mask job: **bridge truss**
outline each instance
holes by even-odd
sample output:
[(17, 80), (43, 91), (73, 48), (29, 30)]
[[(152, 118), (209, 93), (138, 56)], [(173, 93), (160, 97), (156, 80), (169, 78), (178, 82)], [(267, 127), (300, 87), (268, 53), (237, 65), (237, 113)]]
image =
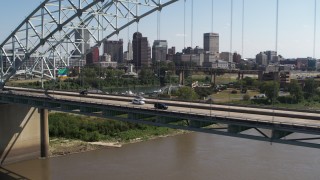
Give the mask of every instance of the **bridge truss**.
[(7, 80), (16, 74), (27, 74), (32, 75), (37, 74), (43, 77), (55, 78), (58, 69), (67, 67), (71, 64), (81, 64), (83, 57), (95, 47), (100, 47), (103, 41), (117, 34), (125, 28), (156, 11), (160, 11), (165, 7), (179, 0), (45, 0), (28, 16), (22, 22), (0, 45), (0, 88), (3, 88)]

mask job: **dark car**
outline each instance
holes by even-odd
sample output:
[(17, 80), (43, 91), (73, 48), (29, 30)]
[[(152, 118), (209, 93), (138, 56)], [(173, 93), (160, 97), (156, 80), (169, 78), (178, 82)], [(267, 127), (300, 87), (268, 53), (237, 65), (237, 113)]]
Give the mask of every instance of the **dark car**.
[(81, 95), (87, 95), (88, 93), (88, 91), (86, 90), (82, 90), (78, 93)]
[(166, 104), (162, 103), (155, 103), (154, 106), (154, 108), (159, 109), (164, 109), (164, 110), (168, 109), (168, 106)]

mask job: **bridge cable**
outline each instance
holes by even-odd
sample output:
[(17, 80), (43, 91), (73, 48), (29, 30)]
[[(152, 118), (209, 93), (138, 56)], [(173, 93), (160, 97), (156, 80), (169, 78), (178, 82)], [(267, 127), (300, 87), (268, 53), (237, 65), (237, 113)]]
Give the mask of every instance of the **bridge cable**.
[(243, 7), (242, 5), (242, 50), (241, 54), (243, 57), (244, 59), (244, 28), (245, 14), (245, 0), (243, 0), (242, 3)]
[[(277, 69), (275, 65), (274, 64), (273, 80), (274, 85), (273, 92), (273, 99), (271, 100), (272, 102), (272, 107), (273, 111), (272, 122), (274, 122), (275, 115), (274, 117), (275, 111), (275, 107), (274, 100), (275, 102), (276, 93), (278, 93), (276, 89), (276, 74), (279, 77), (280, 74), (277, 74), (280, 73), (280, 69)], [(276, 9), (276, 42), (275, 46), (276, 44), (275, 50), (278, 56), (278, 41), (279, 25), (279, 0), (277, 0)], [(277, 70), (278, 73), (276, 73)]]
[(278, 54), (278, 33), (279, 19), (279, 0), (277, 0), (276, 9), (276, 39), (275, 46), (275, 50)]
[(192, 0), (191, 3), (192, 3), (191, 6), (191, 48), (193, 48), (193, 22), (194, 18), (193, 20), (194, 16), (194, 3), (193, 2), (195, 1)]
[[(161, 67), (160, 69), (161, 63), (161, 51), (160, 53), (160, 57), (159, 54), (158, 48), (155, 53), (156, 58), (155, 56), (154, 60), (156, 61), (155, 63), (157, 64), (156, 68), (158, 76), (159, 84), (161, 89)], [(157, 14), (157, 38), (159, 44), (160, 36), (160, 13), (158, 9)], [(159, 94), (157, 100), (161, 99), (160, 98)], [(158, 0), (159, 5), (160, 4), (160, 0)], [(161, 93), (160, 91), (159, 93)]]
[[(194, 1), (192, 0), (191, 3), (191, 49), (195, 49), (193, 47), (193, 31), (194, 25), (193, 27), (194, 17)], [(192, 77), (193, 73), (191, 69), (192, 67), (192, 58), (194, 55), (194, 51), (190, 52), (190, 62), (189, 62), (191, 79), (191, 89), (192, 87)], [(191, 100), (189, 105), (190, 107), (190, 115), (191, 113)]]
[(211, 32), (213, 32), (214, 20), (214, 12), (213, 14), (214, 6), (214, 0), (212, 0), (212, 4), (210, 5), (212, 5), (211, 10)]
[(184, 48), (186, 48), (186, 44), (185, 46), (186, 42), (186, 0), (184, 0), (184, 37), (183, 35), (184, 39)]
[(313, 58), (315, 59), (316, 42), (316, 38), (317, 26), (317, 0), (315, 0), (314, 3), (314, 36), (313, 40), (314, 38), (313, 47)]
[[(233, 47), (232, 48), (233, 39), (233, 0), (231, 0), (230, 7), (230, 50), (229, 55), (228, 64), (230, 64), (230, 67), (228, 68), (231, 68), (232, 59), (233, 55), (232, 57), (233, 53), (232, 55)], [(230, 108), (231, 98), (231, 91), (229, 94), (229, 108), (228, 115), (230, 118), (230, 112), (231, 106)], [(229, 73), (229, 83), (231, 80), (231, 76)]]
[[(241, 37), (242, 39), (241, 42), (242, 40), (241, 45), (241, 55), (244, 60), (244, 27), (245, 11), (245, 0), (242, 0), (242, 23), (241, 21), (242, 27), (242, 37)], [(243, 77), (240, 71), (239, 73), (239, 80), (241, 84), (240, 93), (244, 92), (247, 93), (247, 90), (244, 90), (243, 83)], [(236, 55), (238, 55), (237, 53)]]

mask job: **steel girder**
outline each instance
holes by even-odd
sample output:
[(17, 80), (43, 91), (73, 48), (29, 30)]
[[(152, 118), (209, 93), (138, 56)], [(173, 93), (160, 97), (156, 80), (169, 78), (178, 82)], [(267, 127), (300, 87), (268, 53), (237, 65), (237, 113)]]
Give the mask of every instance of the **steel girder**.
[(86, 53), (90, 52), (94, 46), (99, 47), (103, 41), (118, 33), (125, 28), (156, 11), (161, 11), (161, 9), (179, 0), (45, 0), (28, 16), (23, 21), (0, 45), (0, 88), (3, 88), (7, 80), (18, 72), (28, 74), (40, 73), (42, 77), (46, 76), (55, 79), (57, 70), (68, 66), (72, 63), (80, 63)]

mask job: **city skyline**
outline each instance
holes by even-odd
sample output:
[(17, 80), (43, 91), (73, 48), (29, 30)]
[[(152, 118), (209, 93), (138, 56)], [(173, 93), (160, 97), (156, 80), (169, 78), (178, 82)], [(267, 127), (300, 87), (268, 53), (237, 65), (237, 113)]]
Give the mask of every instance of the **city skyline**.
[[(138, 30), (144, 37), (148, 37), (149, 43), (152, 44), (154, 40), (168, 40), (168, 47), (176, 46), (176, 52), (181, 52), (184, 47), (199, 47), (203, 48), (203, 34), (211, 32), (218, 33), (220, 37), (220, 52), (237, 52), (241, 54), (243, 49), (243, 58), (254, 58), (259, 52), (269, 50), (276, 51), (276, 6), (277, 0), (220, 0), (204, 0), (200, 2), (194, 2), (193, 11), (194, 16), (192, 20), (191, 15), (191, 7), (192, 1), (186, 1), (186, 23), (184, 27), (184, 1), (181, 0), (163, 9), (160, 15), (160, 30), (158, 33), (157, 12), (141, 20), (138, 27), (135, 23), (128, 28), (123, 30), (118, 36), (113, 36), (110, 40), (124, 39), (124, 44), (127, 44), (129, 38), (132, 42), (132, 34)], [(313, 57), (314, 17), (314, 0), (279, 0), (279, 17), (278, 40), (277, 49), (279, 54), (286, 58)], [(0, 8), (0, 16), (9, 18), (2, 18), (0, 23), (6, 25), (0, 27), (0, 41), (2, 42), (17, 26), (28, 15), (39, 5), (39, 2), (30, 1), (30, 2), (15, 0), (3, 2)], [(320, 46), (320, 30), (319, 23), (317, 23), (316, 30), (316, 46), (315, 57), (320, 59), (320, 51), (318, 50)], [(243, 47), (242, 46), (242, 2), (245, 2), (244, 36)], [(231, 23), (231, 2), (233, 2), (232, 37), (232, 42), (230, 37)], [(317, 5), (317, 21), (319, 18), (319, 6), (319, 2)], [(213, 1), (213, 20), (211, 11), (212, 6)], [(193, 28), (190, 27), (193, 20)]]

